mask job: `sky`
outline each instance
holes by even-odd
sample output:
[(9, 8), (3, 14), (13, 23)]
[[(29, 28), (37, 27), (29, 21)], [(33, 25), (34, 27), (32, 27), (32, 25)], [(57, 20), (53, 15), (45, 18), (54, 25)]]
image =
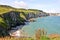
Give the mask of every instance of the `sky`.
[(37, 9), (45, 11), (43, 12), (52, 13), (60, 13), (60, 0), (0, 0), (0, 5), (7, 5), (17, 8), (23, 8), (30, 9), (28, 8), (33, 9)]

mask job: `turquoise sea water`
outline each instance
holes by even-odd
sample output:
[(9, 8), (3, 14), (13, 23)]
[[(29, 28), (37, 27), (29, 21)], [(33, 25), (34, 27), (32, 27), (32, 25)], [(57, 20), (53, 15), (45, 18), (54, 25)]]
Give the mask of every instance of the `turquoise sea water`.
[(57, 33), (60, 34), (60, 16), (49, 16), (47, 17), (40, 17), (42, 18), (38, 17), (40, 18), (35, 18), (36, 20), (36, 22), (30, 22), (29, 25), (25, 25), (22, 29), (23, 30), (30, 35), (33, 35), (37, 29), (42, 28), (46, 29), (44, 30), (47, 31), (47, 34)]

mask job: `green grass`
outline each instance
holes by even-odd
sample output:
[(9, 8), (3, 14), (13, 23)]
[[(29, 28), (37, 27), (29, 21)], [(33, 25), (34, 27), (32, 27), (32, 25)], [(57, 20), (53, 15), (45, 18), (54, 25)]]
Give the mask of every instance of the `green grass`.
[(43, 38), (42, 36), (40, 40), (51, 40), (49, 38), (45, 36), (45, 38), (43, 35)]
[(27, 9), (19, 8), (15, 8), (10, 6), (4, 5), (0, 5), (0, 14), (1, 14), (11, 11), (16, 11), (28, 13), (31, 12), (35, 13), (36, 12), (44, 12), (42, 10), (34, 9)]

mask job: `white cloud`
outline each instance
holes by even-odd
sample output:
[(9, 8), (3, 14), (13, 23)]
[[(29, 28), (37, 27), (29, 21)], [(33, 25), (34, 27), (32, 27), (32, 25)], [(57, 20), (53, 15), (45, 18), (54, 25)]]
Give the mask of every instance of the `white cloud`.
[(27, 8), (29, 6), (23, 1), (15, 1), (13, 4), (14, 7), (21, 8)]

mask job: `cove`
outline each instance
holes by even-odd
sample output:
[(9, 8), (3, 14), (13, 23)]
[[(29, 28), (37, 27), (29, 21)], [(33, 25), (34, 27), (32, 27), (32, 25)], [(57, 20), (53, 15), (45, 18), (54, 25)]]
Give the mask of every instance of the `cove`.
[(48, 34), (54, 34), (52, 33), (56, 34), (60, 34), (60, 16), (49, 16), (45, 17), (41, 17), (35, 18), (36, 21), (35, 22), (31, 22), (27, 25), (23, 26), (22, 30), (23, 30), (31, 36), (35, 34), (35, 31), (39, 28), (44, 29), (47, 33)]

